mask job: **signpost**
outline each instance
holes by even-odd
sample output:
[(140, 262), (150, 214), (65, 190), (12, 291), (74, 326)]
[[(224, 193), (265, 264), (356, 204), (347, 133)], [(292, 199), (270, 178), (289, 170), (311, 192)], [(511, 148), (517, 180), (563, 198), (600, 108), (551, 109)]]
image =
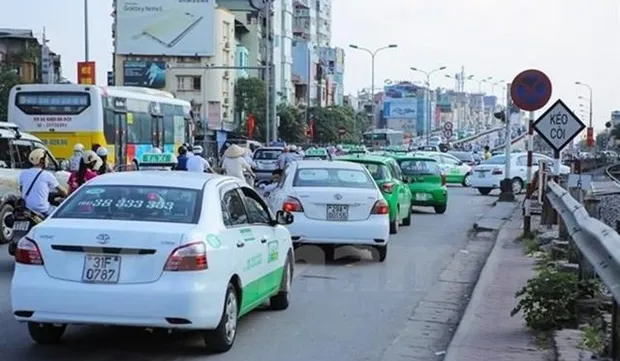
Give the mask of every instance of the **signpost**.
[[(528, 131), (526, 143), (527, 151), (527, 170), (526, 175), (528, 183), (532, 181), (533, 151), (533, 141), (535, 112), (545, 106), (550, 100), (552, 93), (552, 84), (548, 76), (541, 71), (534, 69), (529, 69), (518, 74), (514, 79), (510, 88), (510, 96), (517, 107), (521, 109), (529, 112)], [(524, 214), (524, 236), (530, 236), (531, 232), (531, 200), (532, 194), (528, 191), (526, 194)], [(512, 197), (508, 196), (507, 198), (514, 198), (514, 194)], [(509, 172), (506, 172), (507, 179)]]
[(585, 128), (585, 124), (573, 113), (563, 101), (559, 99), (544, 113), (538, 118), (534, 124), (534, 128), (539, 135), (547, 142), (554, 151), (554, 157), (557, 161), (554, 161), (554, 175), (559, 176), (560, 160), (560, 151), (564, 148)]

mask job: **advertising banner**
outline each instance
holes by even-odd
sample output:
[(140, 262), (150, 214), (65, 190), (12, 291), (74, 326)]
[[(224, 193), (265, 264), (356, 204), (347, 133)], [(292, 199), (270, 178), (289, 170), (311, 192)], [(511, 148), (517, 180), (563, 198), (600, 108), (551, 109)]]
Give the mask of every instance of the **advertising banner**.
[(395, 118), (406, 119), (413, 119), (417, 118), (417, 98), (409, 98), (393, 99), (387, 98), (389, 99), (384, 99), (384, 117), (387, 119)]
[(87, 85), (96, 85), (96, 71), (95, 62), (91, 62), (87, 61), (88, 62), (77, 62), (77, 78), (78, 84)]
[(214, 27), (215, 0), (116, 0), (116, 54), (122, 54), (172, 56), (213, 56), (215, 51), (213, 31)]
[(147, 88), (162, 89), (166, 87), (166, 65), (164, 61), (135, 61), (124, 61), (123, 80), (123, 85), (126, 86), (149, 87)]

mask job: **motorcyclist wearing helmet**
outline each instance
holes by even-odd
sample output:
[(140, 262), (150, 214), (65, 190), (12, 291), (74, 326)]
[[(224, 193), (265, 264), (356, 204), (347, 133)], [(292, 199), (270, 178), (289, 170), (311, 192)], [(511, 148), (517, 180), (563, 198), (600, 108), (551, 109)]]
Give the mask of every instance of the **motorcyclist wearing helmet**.
[(101, 147), (96, 151), (97, 155), (101, 161), (101, 166), (97, 172), (99, 175), (114, 172), (114, 170), (108, 161), (108, 149), (103, 147)]
[(56, 208), (49, 203), (50, 192), (54, 191), (63, 197), (67, 195), (67, 191), (64, 187), (60, 185), (54, 174), (46, 170), (49, 160), (47, 152), (44, 149), (38, 148), (32, 151), (29, 155), (29, 160), (33, 167), (21, 172), (19, 178), (19, 185), (22, 198), (24, 198), (27, 208), (44, 216), (47, 216)]
[(187, 161), (186, 168), (187, 166), (187, 171), (194, 172), (212, 172), (211, 166), (207, 160), (202, 157), (203, 150), (202, 146), (197, 145), (193, 147), (193, 154)]
[(80, 164), (79, 170), (71, 174), (68, 181), (69, 188), (69, 192), (72, 193), (89, 180), (97, 176), (98, 174), (97, 170), (101, 168), (102, 162), (98, 155), (92, 150), (84, 151)]
[(69, 167), (68, 171), (72, 172), (76, 172), (78, 171), (80, 162), (85, 149), (82, 143), (76, 143), (74, 146), (73, 151), (74, 149), (74, 155), (70, 158), (69, 163)]
[(187, 146), (183, 145), (178, 148), (177, 164), (174, 170), (187, 171), (188, 152)]

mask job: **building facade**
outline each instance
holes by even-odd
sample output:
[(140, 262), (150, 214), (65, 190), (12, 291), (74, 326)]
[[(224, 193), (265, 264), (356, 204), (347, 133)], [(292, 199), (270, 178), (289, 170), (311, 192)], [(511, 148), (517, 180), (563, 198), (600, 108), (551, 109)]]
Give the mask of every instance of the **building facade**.
[(114, 83), (118, 85), (147, 87), (169, 91), (179, 98), (191, 102), (195, 114), (200, 116), (200, 125), (204, 130), (217, 131), (234, 131), (234, 84), (237, 74), (236, 70), (228, 69), (209, 69), (209, 67), (236, 67), (237, 43), (235, 36), (235, 16), (226, 9), (214, 8), (210, 14), (206, 8), (204, 16), (213, 20), (205, 19), (205, 28), (202, 33), (198, 33), (194, 41), (175, 51), (176, 46), (169, 46), (170, 50), (160, 56), (149, 50), (155, 46), (150, 43), (133, 45), (127, 38), (133, 35), (125, 32), (125, 23), (131, 19), (132, 14), (125, 14), (121, 19), (117, 10), (114, 26), (115, 51), (114, 58)]
[(319, 66), (321, 66), (329, 84), (327, 91), (329, 92), (330, 96), (328, 99), (329, 103), (336, 105), (342, 105), (344, 98), (344, 60), (345, 58), (344, 49), (335, 47), (334, 48), (326, 47), (318, 47)]
[(13, 71), (19, 76), (21, 81), (25, 83), (61, 83), (68, 82), (62, 77), (61, 56), (55, 53), (47, 46), (45, 36), (39, 41), (32, 30), (24, 29), (0, 29), (0, 66), (5, 67)]

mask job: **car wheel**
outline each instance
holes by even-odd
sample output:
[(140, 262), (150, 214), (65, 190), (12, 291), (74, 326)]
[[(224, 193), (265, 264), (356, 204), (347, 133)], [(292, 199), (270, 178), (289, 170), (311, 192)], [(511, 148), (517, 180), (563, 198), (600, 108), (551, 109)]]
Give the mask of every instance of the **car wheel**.
[(274, 296), (270, 298), (270, 308), (273, 310), (283, 310), (287, 309), (290, 303), (290, 292), (292, 281), (293, 271), (293, 267), (290, 254), (288, 255), (284, 266), (280, 289), (278, 293)]
[(519, 178), (513, 178), (511, 184), (513, 194), (519, 194), (522, 192), (524, 185), (523, 186), (523, 181)]
[(37, 343), (43, 345), (57, 344), (61, 341), (64, 334), (66, 330), (67, 325), (57, 325), (45, 323), (28, 322), (28, 329), (31, 339)]
[(373, 260), (379, 261), (380, 262), (384, 262), (386, 258), (387, 254), (388, 247), (389, 246), (386, 245), (382, 246), (375, 246), (373, 247), (376, 252), (372, 252)]
[(411, 225), (412, 217), (412, 212), (411, 207), (410, 205), (407, 217), (404, 219), (403, 220), (402, 225), (405, 226), (409, 226)]
[(13, 213), (14, 209), (10, 204), (5, 204), (0, 210), (0, 226), (1, 230), (0, 235), (0, 244), (9, 243), (13, 238), (13, 229), (5, 226), (5, 219)]
[(447, 208), (447, 206), (446, 205), (442, 205), (440, 206), (434, 206), (434, 209), (437, 214), (444, 214), (446, 212)]
[(462, 186), (466, 187), (470, 187), (470, 180), (471, 174), (469, 173), (465, 175), (463, 179)]
[(215, 353), (221, 353), (229, 351), (233, 346), (236, 336), (239, 306), (237, 293), (233, 284), (229, 283), (227, 287), (224, 305), (221, 319), (216, 329), (214, 330), (207, 331), (205, 335), (205, 341), (208, 351)]
[(478, 188), (479, 193), (482, 195), (487, 195), (491, 192), (492, 188)]

